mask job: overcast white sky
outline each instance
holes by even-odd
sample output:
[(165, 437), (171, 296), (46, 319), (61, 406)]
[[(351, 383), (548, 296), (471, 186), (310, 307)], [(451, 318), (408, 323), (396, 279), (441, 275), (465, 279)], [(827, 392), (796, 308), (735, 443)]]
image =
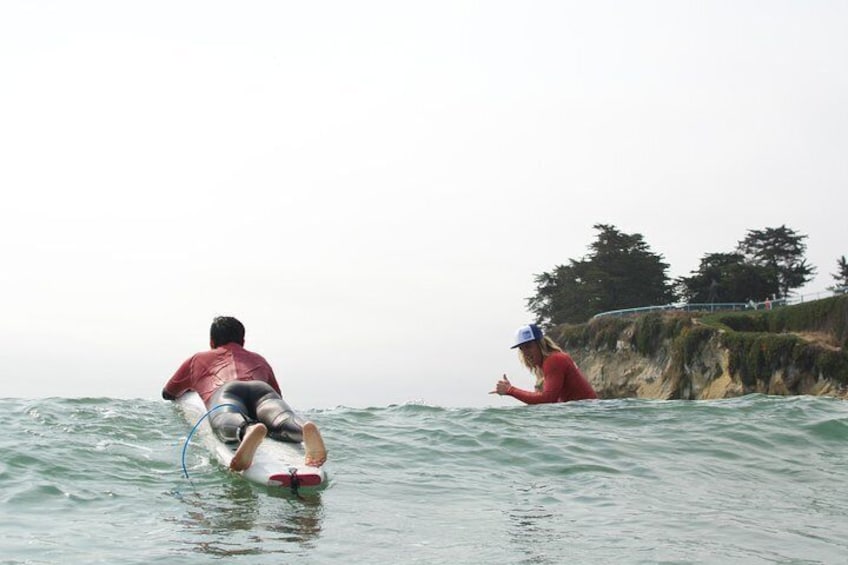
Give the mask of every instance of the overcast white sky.
[(531, 381), (508, 346), (515, 328), (531, 319), (524, 300), (534, 292), (533, 275), (586, 254), (599, 222), (637, 233), (670, 264), (670, 276), (688, 275), (705, 253), (730, 251), (748, 230), (786, 225), (808, 236), (808, 258), (819, 274), (801, 293), (825, 291), (840, 255), (848, 254), (848, 33), (848, 3), (840, 1), (475, 2), (89, 1), (6, 0), (0, 4), (0, 332), (3, 396), (101, 396), (154, 398), (181, 361), (208, 345), (208, 325), (216, 314), (236, 315), (247, 325), (247, 344), (273, 363), (288, 399), (298, 408), (377, 406), (414, 400), (453, 407), (515, 404), (486, 394), (504, 371), (523, 387)]

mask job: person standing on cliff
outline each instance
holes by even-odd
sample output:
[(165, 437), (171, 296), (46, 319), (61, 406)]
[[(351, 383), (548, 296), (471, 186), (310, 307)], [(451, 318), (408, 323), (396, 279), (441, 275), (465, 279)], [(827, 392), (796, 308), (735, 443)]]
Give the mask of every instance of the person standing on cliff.
[(573, 401), (577, 400), (598, 399), (597, 394), (589, 382), (576, 365), (569, 354), (565, 353), (552, 339), (544, 335), (535, 323), (518, 328), (512, 348), (518, 348), (521, 361), (536, 377), (535, 391), (522, 390), (513, 386), (505, 374), (490, 394), (509, 395), (527, 404), (537, 404)]

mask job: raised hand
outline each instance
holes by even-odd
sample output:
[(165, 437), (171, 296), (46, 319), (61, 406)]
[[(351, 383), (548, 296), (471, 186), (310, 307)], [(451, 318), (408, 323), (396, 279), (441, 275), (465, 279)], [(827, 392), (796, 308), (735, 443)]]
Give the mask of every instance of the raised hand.
[(497, 382), (495, 389), (488, 394), (497, 394), (502, 395), (507, 394), (508, 389), (512, 386), (506, 375), (505, 373), (501, 380)]

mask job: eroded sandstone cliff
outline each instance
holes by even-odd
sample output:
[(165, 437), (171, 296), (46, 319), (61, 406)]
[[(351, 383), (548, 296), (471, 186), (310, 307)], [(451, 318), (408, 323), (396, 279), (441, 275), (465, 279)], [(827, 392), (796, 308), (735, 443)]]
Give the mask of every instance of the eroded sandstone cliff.
[(825, 395), (848, 399), (848, 295), (784, 308), (770, 312), (698, 315), (686, 313), (648, 314), (630, 318), (602, 318), (577, 326), (559, 326), (550, 331), (551, 336), (569, 352), (603, 398), (702, 399), (728, 398), (753, 393), (785, 395)]

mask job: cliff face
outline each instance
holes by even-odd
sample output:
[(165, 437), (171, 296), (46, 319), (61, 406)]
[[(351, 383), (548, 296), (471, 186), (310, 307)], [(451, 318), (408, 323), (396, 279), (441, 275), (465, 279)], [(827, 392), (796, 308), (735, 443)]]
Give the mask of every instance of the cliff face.
[(689, 314), (649, 314), (632, 318), (600, 319), (578, 326), (561, 326), (551, 330), (551, 336), (567, 350), (595, 388), (601, 398), (708, 399), (728, 398), (753, 393), (784, 395), (824, 395), (848, 399), (848, 356), (845, 345), (848, 326), (848, 297), (840, 297), (825, 305), (817, 305), (812, 316), (807, 305), (791, 306), (768, 313), (695, 315)]

